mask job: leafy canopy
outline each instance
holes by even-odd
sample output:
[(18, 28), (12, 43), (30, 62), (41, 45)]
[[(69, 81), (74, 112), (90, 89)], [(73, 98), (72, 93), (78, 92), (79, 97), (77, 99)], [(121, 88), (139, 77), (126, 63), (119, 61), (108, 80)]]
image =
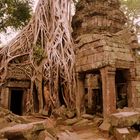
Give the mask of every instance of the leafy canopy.
[(19, 29), (27, 24), (31, 16), (31, 2), (28, 1), (30, 0), (0, 0), (0, 31), (6, 31), (7, 27), (10, 27), (15, 29)]
[(128, 22), (127, 23), (129, 27), (133, 27), (138, 35), (140, 31), (140, 0), (120, 0), (122, 5), (122, 7), (121, 7), (125, 14), (128, 19)]

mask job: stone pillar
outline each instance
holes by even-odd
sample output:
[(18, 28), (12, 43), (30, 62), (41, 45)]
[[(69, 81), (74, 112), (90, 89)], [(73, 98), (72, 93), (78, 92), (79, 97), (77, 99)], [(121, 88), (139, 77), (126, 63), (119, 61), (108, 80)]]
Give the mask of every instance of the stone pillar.
[(0, 103), (1, 106), (7, 109), (10, 109), (10, 99), (9, 88), (2, 88), (1, 92)]
[(83, 97), (85, 93), (85, 89), (84, 85), (85, 77), (83, 74), (79, 74), (78, 72), (77, 77), (77, 88), (76, 101), (76, 105), (77, 115), (79, 118), (81, 114), (82, 102), (82, 97)]
[(107, 67), (103, 68), (100, 70), (102, 79), (102, 91), (103, 95), (102, 93), (103, 97), (103, 116), (106, 117), (110, 115), (112, 113), (116, 111), (116, 97), (115, 82), (115, 73), (116, 69), (111, 67)]
[(91, 87), (89, 87), (88, 90), (88, 108), (91, 109), (92, 109), (93, 99), (92, 100), (93, 92), (93, 91)]
[(29, 104), (30, 100), (29, 99), (30, 89), (24, 89), (23, 96), (23, 101), (22, 105), (23, 103), (22, 107), (23, 105), (22, 110), (22, 115), (28, 115), (25, 113), (29, 113), (29, 109), (30, 111), (29, 106), (30, 102)]
[(127, 82), (128, 80), (127, 93), (128, 103), (128, 107), (138, 107), (137, 97), (136, 93), (137, 95), (136, 90), (136, 82), (135, 73), (135, 69), (130, 69), (129, 75), (126, 77), (128, 77)]
[(94, 78), (93, 74), (88, 74), (88, 80), (87, 84), (88, 88), (88, 108), (91, 109), (92, 109), (92, 105), (93, 101), (92, 98), (93, 94), (93, 90), (94, 84), (95, 84), (93, 78), (94, 80)]

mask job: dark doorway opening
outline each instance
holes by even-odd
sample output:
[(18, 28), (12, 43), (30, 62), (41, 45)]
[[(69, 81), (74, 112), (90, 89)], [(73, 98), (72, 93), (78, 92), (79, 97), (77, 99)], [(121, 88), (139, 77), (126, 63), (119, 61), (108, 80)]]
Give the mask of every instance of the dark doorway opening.
[(65, 105), (66, 106), (64, 98), (64, 89), (63, 85), (59, 85), (59, 96), (60, 106)]
[(102, 116), (103, 112), (103, 104), (102, 89), (102, 82), (100, 72), (99, 72), (95, 74), (92, 74), (91, 78), (89, 79), (91, 80), (87, 79), (88, 81), (88, 85), (86, 81), (85, 83), (86, 83), (85, 93), (84, 97), (85, 103), (84, 102), (85, 106), (85, 110), (87, 114), (93, 114), (91, 115), (96, 114)]
[(33, 103), (34, 107), (34, 112), (37, 113), (39, 112), (39, 104), (38, 93), (37, 88), (34, 82), (33, 89), (33, 101), (34, 99)]
[(103, 113), (103, 103), (102, 92), (102, 88), (100, 87), (99, 89), (95, 89), (93, 90), (94, 96), (93, 100), (94, 106), (93, 105), (95, 112), (95, 114), (99, 114), (102, 115)]
[(10, 105), (10, 109), (13, 113), (18, 115), (22, 115), (22, 108), (23, 98), (23, 94), (24, 90), (20, 89), (12, 89), (11, 92), (11, 98)]
[(66, 106), (66, 105), (64, 97), (65, 99), (64, 95), (65, 97), (64, 93), (64, 89), (65, 91), (64, 86), (62, 83), (64, 83), (64, 79), (60, 78), (60, 76), (59, 76), (58, 89), (58, 93), (59, 103), (61, 107), (62, 105)]
[(116, 71), (116, 75), (115, 79), (116, 87), (116, 108), (121, 108), (121, 109), (125, 107), (128, 107), (128, 94), (127, 92), (128, 84), (129, 70), (121, 69), (117, 70)]

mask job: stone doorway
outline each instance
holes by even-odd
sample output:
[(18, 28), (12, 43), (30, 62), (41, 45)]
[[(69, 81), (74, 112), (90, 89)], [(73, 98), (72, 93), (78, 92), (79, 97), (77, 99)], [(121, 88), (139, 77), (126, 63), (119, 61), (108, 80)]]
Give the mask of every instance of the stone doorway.
[(87, 74), (85, 81), (86, 84), (85, 85), (86, 89), (85, 87), (85, 109), (87, 110), (85, 110), (87, 114), (97, 114), (102, 116), (103, 110), (103, 99), (102, 95), (103, 97), (102, 92), (102, 82), (100, 73), (99, 71), (93, 74)]
[(129, 74), (129, 70), (125, 69), (117, 69), (116, 72), (115, 80), (116, 88), (116, 108), (121, 108), (121, 109), (125, 107), (128, 107), (128, 82)]
[(14, 113), (18, 115), (22, 115), (23, 111), (23, 96), (24, 90), (22, 89), (11, 89), (10, 104), (10, 110)]

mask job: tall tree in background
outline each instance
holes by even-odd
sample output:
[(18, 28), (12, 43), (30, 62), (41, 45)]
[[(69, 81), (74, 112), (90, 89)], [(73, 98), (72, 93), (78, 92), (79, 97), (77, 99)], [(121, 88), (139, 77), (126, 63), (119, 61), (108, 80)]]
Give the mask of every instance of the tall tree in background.
[(29, 0), (0, 0), (0, 31), (6, 31), (7, 27), (13, 27), (14, 29), (18, 29), (26, 25), (28, 22), (31, 16), (31, 6)]
[(138, 0), (121, 0), (122, 7), (122, 11), (123, 10), (125, 14), (128, 19), (127, 26), (134, 29), (139, 36), (140, 34), (140, 1)]

